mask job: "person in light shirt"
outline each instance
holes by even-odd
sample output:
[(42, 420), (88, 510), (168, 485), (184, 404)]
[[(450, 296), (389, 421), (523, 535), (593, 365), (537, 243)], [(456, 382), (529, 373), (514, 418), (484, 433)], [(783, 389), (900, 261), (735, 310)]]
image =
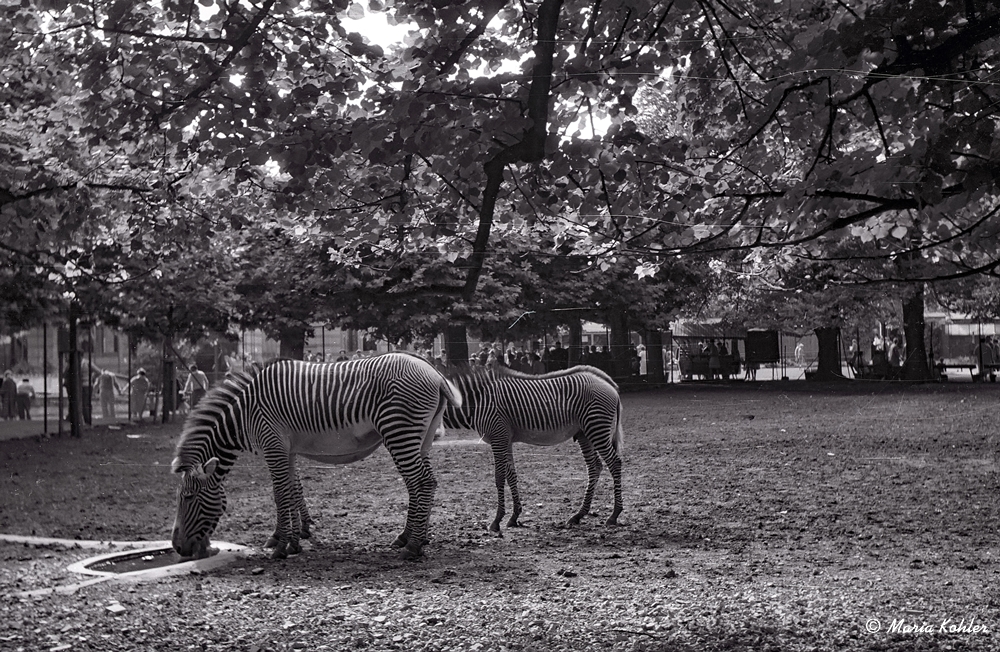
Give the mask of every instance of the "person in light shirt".
[(201, 398), (205, 395), (209, 387), (209, 381), (206, 374), (198, 369), (197, 365), (192, 363), (189, 368), (190, 373), (182, 393), (188, 397), (189, 408), (193, 409)]

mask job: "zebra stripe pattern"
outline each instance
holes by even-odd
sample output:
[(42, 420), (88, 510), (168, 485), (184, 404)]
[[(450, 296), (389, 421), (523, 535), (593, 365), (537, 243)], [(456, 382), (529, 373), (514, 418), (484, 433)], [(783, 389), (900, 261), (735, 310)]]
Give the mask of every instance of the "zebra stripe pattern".
[(226, 508), (223, 481), (242, 450), (262, 453), (272, 478), (277, 515), (276, 528), (267, 545), (275, 548), (272, 557), (279, 558), (301, 551), (300, 539), (310, 536), (310, 519), (295, 466), (296, 454), (331, 465), (359, 461), (384, 444), (403, 479), (410, 497), (405, 528), (392, 544), (404, 548), (404, 558), (419, 557), (428, 535), (429, 517), (436, 483), (427, 458), (433, 436), (440, 426), (445, 405), (461, 406), (462, 399), (458, 389), (424, 359), (403, 352), (327, 365), (280, 359), (254, 374), (233, 374), (201, 400), (185, 423), (171, 470), (183, 475), (173, 533), (174, 548), (183, 556), (207, 556), (210, 537)]
[(501, 520), (505, 514), (505, 485), (509, 486), (513, 505), (507, 526), (516, 526), (522, 510), (512, 450), (513, 443), (520, 442), (536, 445), (556, 445), (572, 437), (578, 442), (588, 468), (588, 483), (582, 506), (566, 525), (576, 525), (590, 510), (594, 492), (602, 470), (602, 459), (614, 481), (614, 508), (606, 523), (614, 526), (623, 508), (621, 472), (623, 440), (620, 399), (617, 386), (607, 374), (590, 366), (577, 366), (569, 369), (542, 375), (527, 375), (504, 368), (490, 369), (474, 369), (449, 375), (463, 394), (464, 404), (445, 408), (445, 427), (476, 430), (491, 447), (495, 464), (495, 479), (498, 495), (496, 516), (489, 529), (499, 533)]

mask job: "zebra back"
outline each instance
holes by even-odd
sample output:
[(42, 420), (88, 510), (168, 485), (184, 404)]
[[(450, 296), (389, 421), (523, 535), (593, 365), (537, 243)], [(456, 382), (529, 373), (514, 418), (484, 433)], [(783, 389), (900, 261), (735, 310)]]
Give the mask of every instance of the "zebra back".
[(484, 410), (494, 414), (498, 411), (506, 412), (507, 416), (522, 417), (540, 427), (547, 427), (563, 420), (557, 413), (571, 413), (576, 417), (588, 408), (588, 399), (598, 398), (608, 408), (620, 412), (620, 401), (618, 397), (618, 386), (608, 374), (597, 368), (584, 365), (538, 375), (528, 374), (502, 367), (490, 368), (476, 367), (453, 372), (448, 375), (458, 386), (465, 400), (461, 407), (449, 406), (445, 412), (445, 427), (478, 430), (482, 424), (475, 422), (484, 417)]
[(237, 452), (258, 449), (252, 426), (263, 412), (269, 425), (287, 426), (292, 430), (323, 432), (363, 418), (374, 411), (389, 392), (389, 386), (402, 381), (408, 384), (437, 384), (444, 400), (449, 406), (462, 406), (462, 396), (457, 387), (422, 357), (395, 353), (337, 363), (311, 363), (279, 358), (250, 373), (236, 372), (229, 375), (222, 384), (210, 389), (188, 416), (178, 443), (172, 467), (174, 471), (192, 469), (216, 456), (220, 459), (217, 475), (224, 476), (235, 462)]

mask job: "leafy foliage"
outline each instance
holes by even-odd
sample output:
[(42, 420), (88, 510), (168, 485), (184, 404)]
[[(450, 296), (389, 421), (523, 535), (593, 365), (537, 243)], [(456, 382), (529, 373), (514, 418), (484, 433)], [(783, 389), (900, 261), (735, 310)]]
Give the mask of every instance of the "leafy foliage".
[[(182, 282), (182, 268), (159, 270), (179, 294), (156, 299), (165, 311), (189, 297), (215, 327), (230, 318), (282, 327), (319, 315), (359, 323), (375, 321), (362, 287), (399, 304), (384, 332), (403, 335), (403, 315), (424, 315), (411, 331), (428, 334), (446, 318), (501, 326), (527, 307), (515, 282), (528, 283), (537, 270), (516, 263), (553, 245), (605, 272), (624, 260), (642, 276), (675, 272), (677, 257), (771, 250), (778, 261), (838, 263), (853, 250), (870, 260), (854, 281), (959, 278), (993, 272), (997, 268), (996, 93), (990, 79), (998, 58), (999, 15), (991, 4), (867, 1), (859, 4), (680, 1), (485, 3), (374, 2), (265, 0), (259, 3), (0, 1), (0, 212), (4, 259), (54, 282), (52, 296), (101, 304), (109, 296), (156, 296), (161, 287), (143, 281), (162, 265), (185, 266), (204, 282)], [(401, 43), (372, 44), (352, 21), (373, 11), (407, 32)], [(613, 293), (663, 307), (654, 287), (613, 274)], [(286, 234), (302, 228), (308, 241), (279, 249), (261, 245), (276, 219)], [(588, 274), (574, 274), (576, 297), (596, 283)], [(139, 320), (139, 304), (122, 299), (115, 310)], [(178, 328), (199, 329), (193, 310)], [(253, 274), (284, 283), (264, 289)]]

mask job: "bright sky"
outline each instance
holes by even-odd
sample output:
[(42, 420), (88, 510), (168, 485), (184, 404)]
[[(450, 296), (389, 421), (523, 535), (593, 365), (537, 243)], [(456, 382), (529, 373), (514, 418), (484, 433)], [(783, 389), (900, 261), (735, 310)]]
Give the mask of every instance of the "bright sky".
[(356, 20), (346, 18), (343, 22), (345, 28), (356, 31), (369, 39), (371, 43), (376, 44), (384, 48), (392, 44), (402, 42), (406, 34), (412, 27), (407, 25), (389, 25), (383, 13), (365, 12), (364, 18)]

